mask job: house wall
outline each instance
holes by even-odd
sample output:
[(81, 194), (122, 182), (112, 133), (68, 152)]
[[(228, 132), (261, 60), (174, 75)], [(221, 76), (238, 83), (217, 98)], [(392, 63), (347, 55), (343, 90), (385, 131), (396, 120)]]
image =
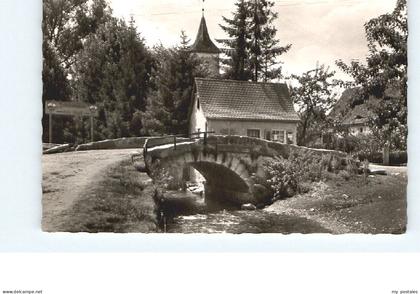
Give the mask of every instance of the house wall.
[(372, 132), (369, 126), (363, 125), (352, 125), (354, 126), (350, 126), (349, 129), (350, 134), (355, 135), (353, 136), (362, 135), (367, 135), (372, 133)]
[[(246, 121), (224, 120), (208, 120), (208, 131), (215, 131), (216, 134), (225, 134), (234, 135), (247, 136), (247, 129), (260, 129), (260, 138), (266, 139), (265, 135), (269, 130), (270, 134), (272, 130), (284, 131), (284, 136), (287, 136), (287, 132), (291, 132), (293, 137), (293, 144), (297, 143), (296, 139), (297, 129), (297, 122), (289, 122), (267, 121)], [(284, 142), (288, 142), (285, 139)]]
[(192, 133), (197, 132), (199, 128), (201, 132), (206, 130), (206, 125), (207, 119), (206, 119), (202, 110), (201, 106), (201, 104), (199, 109), (197, 106), (197, 94), (195, 94), (195, 99), (190, 119), (190, 128), (189, 132)]

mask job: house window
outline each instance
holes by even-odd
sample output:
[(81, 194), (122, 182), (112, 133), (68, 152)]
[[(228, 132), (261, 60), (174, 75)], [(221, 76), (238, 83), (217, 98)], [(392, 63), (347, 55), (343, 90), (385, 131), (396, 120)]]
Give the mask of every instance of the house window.
[(250, 137), (256, 138), (260, 138), (260, 130), (258, 129), (248, 129), (247, 132), (247, 136)]
[(287, 132), (287, 144), (293, 144), (294, 142), (294, 136), (293, 132)]
[(360, 133), (363, 133), (363, 127), (360, 128)]
[(283, 143), (284, 143), (284, 131), (276, 130), (272, 130), (272, 131), (271, 135), (272, 134), (271, 138), (272, 136), (272, 141)]

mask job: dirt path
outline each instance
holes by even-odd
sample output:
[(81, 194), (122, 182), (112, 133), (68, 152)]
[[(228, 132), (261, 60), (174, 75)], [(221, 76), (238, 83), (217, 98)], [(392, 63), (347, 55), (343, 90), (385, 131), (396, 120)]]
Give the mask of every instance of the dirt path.
[(61, 222), (60, 217), (62, 212), (70, 208), (73, 203), (83, 195), (83, 191), (93, 188), (102, 180), (105, 173), (111, 166), (128, 158), (134, 153), (141, 151), (137, 149), (122, 149), (120, 150), (99, 150), (63, 153), (48, 155), (43, 155), (42, 159), (43, 173), (43, 212), (42, 227), (44, 231), (55, 231)]

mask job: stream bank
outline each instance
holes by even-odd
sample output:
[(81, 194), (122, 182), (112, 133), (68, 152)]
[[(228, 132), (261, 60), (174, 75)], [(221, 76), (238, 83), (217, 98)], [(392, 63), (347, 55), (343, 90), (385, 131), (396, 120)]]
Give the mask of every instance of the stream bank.
[(253, 210), (242, 210), (236, 206), (225, 206), (223, 207), (207, 206), (204, 199), (204, 195), (197, 193), (193, 193), (187, 189), (185, 192), (181, 191), (166, 191), (159, 197), (160, 217), (160, 227), (162, 232), (171, 233), (230, 233), (234, 234), (251, 233), (280, 233), (284, 234), (297, 233), (330, 233), (332, 232), (314, 221), (301, 217), (275, 213), (263, 209)]
[(165, 218), (161, 220), (162, 231), (169, 233), (231, 233), (235, 234), (248, 233), (280, 233), (284, 234), (297, 233), (327, 233), (338, 234), (353, 233), (376, 234), (401, 234), (405, 232), (407, 220), (407, 210), (406, 191), (407, 179), (406, 168), (396, 171), (390, 170), (387, 175), (369, 176), (367, 179), (360, 175), (347, 179), (336, 177), (323, 181), (312, 183), (310, 191), (277, 201), (263, 209), (249, 211), (231, 207), (216, 209), (210, 209), (205, 205), (204, 197), (190, 192), (172, 191), (164, 198), (164, 205), (160, 207)]

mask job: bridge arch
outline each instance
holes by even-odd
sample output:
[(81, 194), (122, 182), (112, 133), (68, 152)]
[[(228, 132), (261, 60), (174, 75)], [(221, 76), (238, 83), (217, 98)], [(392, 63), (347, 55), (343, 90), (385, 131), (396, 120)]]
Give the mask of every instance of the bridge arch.
[(250, 173), (248, 164), (251, 160), (248, 155), (225, 152), (217, 154), (207, 152), (207, 150), (201, 150), (197, 152), (187, 152), (183, 153), (179, 152), (174, 153), (168, 158), (159, 160), (159, 165), (163, 168), (170, 170), (172, 175), (176, 174), (181, 178), (183, 167), (191, 167), (198, 171), (205, 179), (205, 188), (206, 200), (213, 202), (239, 204), (256, 202), (252, 194), (254, 182)]

